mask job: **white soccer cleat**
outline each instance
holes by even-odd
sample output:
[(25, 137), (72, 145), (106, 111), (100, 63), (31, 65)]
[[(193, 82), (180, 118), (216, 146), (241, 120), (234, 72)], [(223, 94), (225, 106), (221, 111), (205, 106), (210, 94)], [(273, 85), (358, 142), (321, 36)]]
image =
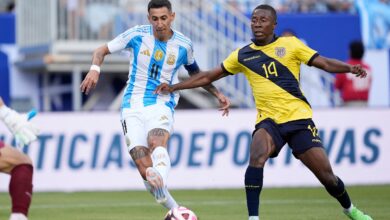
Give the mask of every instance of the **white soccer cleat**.
[(165, 186), (163, 180), (163, 179), (160, 174), (155, 168), (151, 167), (150, 167), (146, 169), (146, 180), (148, 181), (152, 188), (152, 192), (155, 197), (155, 198), (158, 203), (162, 203), (166, 202), (167, 198), (166, 198), (164, 190), (165, 190)]
[(28, 219), (24, 214), (20, 213), (12, 213), (9, 219), (10, 220), (28, 220)]
[(257, 216), (251, 216), (250, 215), (249, 220), (259, 220), (259, 217)]

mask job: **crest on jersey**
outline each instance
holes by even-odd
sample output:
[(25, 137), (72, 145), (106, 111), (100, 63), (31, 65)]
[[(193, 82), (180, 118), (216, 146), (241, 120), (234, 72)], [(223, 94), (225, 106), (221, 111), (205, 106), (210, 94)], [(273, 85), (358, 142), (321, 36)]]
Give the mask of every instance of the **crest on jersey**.
[(160, 61), (163, 57), (163, 55), (164, 55), (162, 50), (156, 50), (155, 55), (154, 53), (154, 58), (156, 61)]
[(170, 54), (168, 55), (167, 64), (172, 65), (175, 63), (176, 58), (174, 54)]
[(282, 47), (276, 47), (275, 50), (275, 55), (281, 58), (285, 56), (286, 52), (286, 48)]

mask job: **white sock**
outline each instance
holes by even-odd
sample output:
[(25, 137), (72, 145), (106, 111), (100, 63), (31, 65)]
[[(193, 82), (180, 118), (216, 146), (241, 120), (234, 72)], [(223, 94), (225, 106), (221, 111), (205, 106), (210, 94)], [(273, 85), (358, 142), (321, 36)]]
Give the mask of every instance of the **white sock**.
[(164, 191), (164, 193), (167, 199), (164, 203), (161, 203), (161, 205), (162, 205), (169, 210), (173, 208), (177, 208), (178, 206), (178, 205), (174, 199), (169, 192), (167, 188), (165, 188)]
[(168, 152), (166, 148), (161, 146), (157, 146), (153, 151), (151, 157), (152, 155), (153, 166), (160, 174), (162, 177), (165, 185), (167, 185), (167, 180), (169, 171), (171, 167), (171, 163)]
[(348, 208), (343, 210), (346, 212), (351, 213), (351, 212), (353, 208), (354, 207), (352, 203), (350, 204), (352, 205)]
[(259, 217), (257, 216), (249, 216), (249, 220), (259, 220)]
[(24, 214), (20, 213), (12, 213), (10, 216), (9, 220), (28, 220), (28, 219)]

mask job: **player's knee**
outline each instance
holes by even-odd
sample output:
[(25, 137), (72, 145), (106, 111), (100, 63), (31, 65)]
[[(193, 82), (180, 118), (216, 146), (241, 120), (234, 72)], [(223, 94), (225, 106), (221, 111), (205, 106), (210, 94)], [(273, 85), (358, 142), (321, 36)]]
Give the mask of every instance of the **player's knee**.
[(23, 157), (20, 162), (22, 163), (20, 164), (27, 164), (32, 165), (32, 161), (30, 157), (24, 154), (23, 153)]
[(148, 147), (152, 150), (157, 147), (160, 146), (166, 146), (169, 137), (169, 133), (165, 130), (160, 128), (156, 128), (149, 131), (147, 139)]
[(255, 157), (257, 158), (253, 157), (253, 159), (251, 156), (250, 160), (249, 165), (253, 167), (264, 167), (265, 163), (266, 162), (268, 158), (262, 157)]
[(250, 165), (256, 167), (264, 167), (265, 162), (267, 161), (269, 157), (266, 150), (259, 147), (251, 151), (250, 156)]
[(19, 151), (14, 150), (12, 154), (16, 154), (12, 156), (13, 160), (14, 161), (12, 165), (15, 166), (22, 164), (27, 164), (32, 165), (32, 161), (30, 157), (27, 155)]

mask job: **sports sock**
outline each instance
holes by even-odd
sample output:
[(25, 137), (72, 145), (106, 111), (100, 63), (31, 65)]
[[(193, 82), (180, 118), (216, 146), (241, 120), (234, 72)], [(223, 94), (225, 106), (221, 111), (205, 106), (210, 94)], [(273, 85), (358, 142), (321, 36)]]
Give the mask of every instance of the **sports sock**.
[(13, 168), (11, 172), (11, 179), (9, 185), (9, 192), (11, 197), (12, 203), (12, 213), (21, 213), (27, 216), (31, 201), (32, 197), (32, 190), (33, 186), (32, 183), (33, 169), (32, 165), (28, 164), (22, 164)]
[(164, 193), (166, 197), (167, 198), (165, 202), (161, 203), (165, 208), (169, 209), (169, 210), (173, 208), (177, 208), (178, 206), (178, 205), (174, 199), (171, 195), (166, 187), (164, 189)]
[[(171, 195), (166, 187), (165, 187), (163, 191), (165, 195), (166, 199), (166, 201), (160, 204), (166, 207), (164, 208), (170, 209), (178, 207), (178, 205), (174, 199)], [(151, 190), (152, 188), (148, 181), (144, 181), (144, 184), (148, 192), (149, 191), (155, 198), (155, 196), (152, 190)]]
[(157, 147), (153, 150), (152, 155), (153, 167), (159, 172), (163, 179), (165, 185), (167, 184), (167, 180), (169, 171), (171, 166), (171, 164), (168, 152), (166, 148), (161, 146)]
[(335, 186), (325, 186), (325, 187), (329, 194), (336, 198), (344, 209), (348, 209), (350, 208), (352, 204), (349, 196), (345, 188), (343, 181), (338, 177), (337, 178), (337, 185)]
[(352, 210), (354, 206), (352, 203), (351, 206), (348, 208), (344, 208), (344, 211), (350, 213), (351, 213)]
[(28, 219), (24, 214), (18, 213), (11, 213), (11, 215), (9, 219), (10, 220), (28, 220)]
[(247, 207), (249, 216), (258, 216), (259, 212), (260, 193), (262, 189), (263, 183), (263, 168), (259, 168), (248, 166), (245, 175), (245, 187), (246, 193)]

